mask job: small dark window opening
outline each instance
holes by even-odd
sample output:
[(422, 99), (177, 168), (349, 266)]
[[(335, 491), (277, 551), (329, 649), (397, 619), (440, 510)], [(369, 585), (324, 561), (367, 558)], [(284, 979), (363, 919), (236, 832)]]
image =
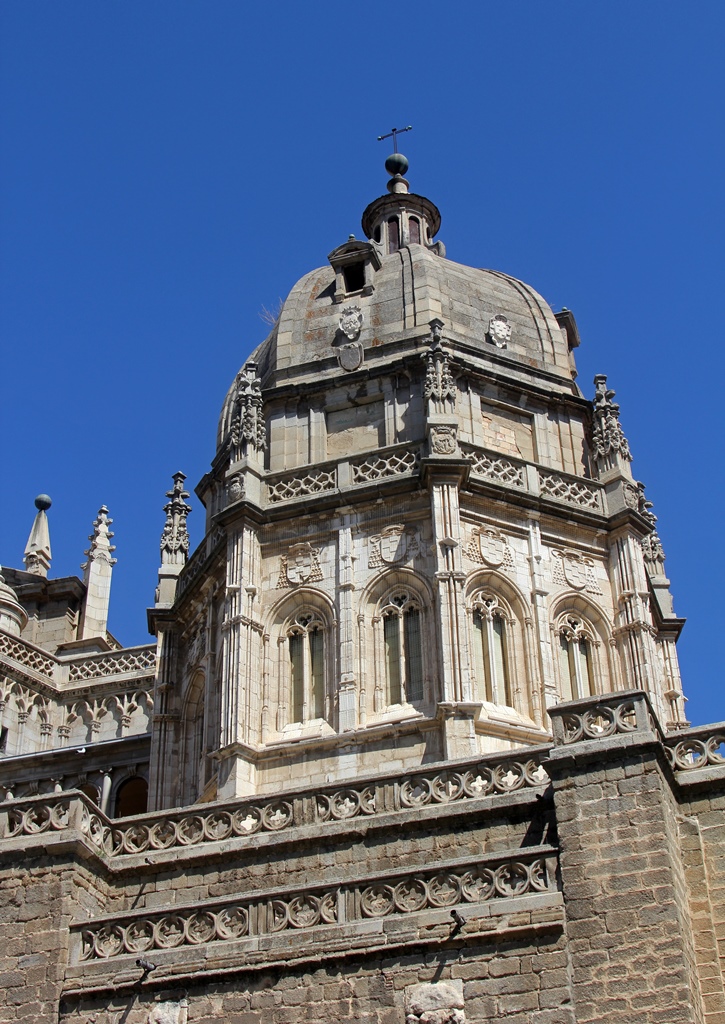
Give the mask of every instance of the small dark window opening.
[(379, 243), (381, 240), (381, 228), (379, 224), (375, 229), (374, 234), (374, 238), (375, 242)]
[(7, 748), (8, 730), (7, 726), (0, 728), (0, 753), (5, 753)]
[(399, 226), (397, 218), (392, 218), (388, 220), (388, 245), (389, 253), (393, 253), (399, 250), (400, 246), (399, 235)]
[(345, 285), (345, 290), (349, 293), (361, 290), (365, 287), (365, 264), (362, 262), (349, 265), (343, 268), (343, 274)]
[(120, 818), (145, 813), (147, 809), (148, 789), (148, 783), (142, 777), (138, 776), (129, 779), (120, 786), (116, 794), (115, 817)]
[(410, 218), (409, 223), (410, 244), (420, 244), (421, 237), (420, 234), (420, 223), (417, 218)]

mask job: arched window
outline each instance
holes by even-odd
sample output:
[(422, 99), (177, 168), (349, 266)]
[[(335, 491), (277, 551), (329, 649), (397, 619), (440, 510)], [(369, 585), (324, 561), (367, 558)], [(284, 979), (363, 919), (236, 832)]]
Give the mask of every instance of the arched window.
[(409, 238), (411, 244), (419, 244), (421, 240), (420, 229), (420, 223), (418, 219), (412, 216), (409, 220)]
[(387, 221), (388, 229), (388, 252), (392, 254), (400, 249), (400, 240), (399, 223), (397, 217), (392, 217)]
[(291, 721), (299, 723), (325, 717), (325, 635), (323, 621), (312, 611), (304, 611), (296, 616), (287, 632), (287, 640), (290, 674), (290, 699)]
[(574, 700), (594, 695), (595, 691), (592, 658), (592, 635), (582, 620), (572, 615), (567, 615), (561, 620), (558, 631), (559, 641), (561, 688), (561, 700)]
[(508, 642), (506, 617), (496, 597), (492, 595), (479, 594), (474, 601), (473, 616), (474, 650), (477, 682), (480, 697), (489, 702), (500, 705), (513, 706), (510, 675)]
[(148, 793), (148, 781), (140, 776), (134, 776), (123, 782), (117, 790), (115, 802), (115, 817), (120, 818), (145, 813), (147, 809)]
[(420, 605), (408, 591), (397, 591), (388, 598), (382, 609), (384, 650), (388, 705), (422, 701), (424, 695), (421, 623)]

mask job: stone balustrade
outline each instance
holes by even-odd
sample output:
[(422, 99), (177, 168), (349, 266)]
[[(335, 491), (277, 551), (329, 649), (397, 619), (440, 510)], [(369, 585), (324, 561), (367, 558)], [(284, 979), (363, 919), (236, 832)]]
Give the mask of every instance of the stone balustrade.
[(458, 861), (426, 870), (387, 873), (383, 876), (308, 887), (303, 890), (259, 892), (242, 898), (199, 902), (153, 913), (146, 910), (72, 926), (77, 960), (105, 960), (125, 955), (137, 956), (146, 952), (276, 933), (414, 913), (419, 911), (517, 898), (557, 890), (556, 849), (550, 846), (536, 846), (511, 853), (483, 856), (467, 863)]
[(665, 742), (665, 750), (675, 772), (690, 772), (711, 767), (725, 767), (725, 722), (687, 730), (686, 732), (668, 736)]
[(584, 741), (603, 740), (618, 734), (629, 734), (646, 731), (653, 733), (663, 742), (664, 735), (653, 713), (649, 700), (643, 691), (630, 690), (576, 701), (562, 703), (548, 709), (548, 713), (552, 721), (555, 746), (568, 745)]
[(26, 640), (0, 632), (0, 658), (6, 659), (10, 666), (30, 671), (30, 678), (42, 677), (44, 682), (49, 682), (61, 691), (88, 680), (99, 681), (115, 676), (123, 676), (125, 681), (130, 677), (137, 679), (153, 677), (155, 673), (156, 659), (156, 644), (126, 648), (97, 655), (78, 655), (56, 656)]
[[(417, 474), (422, 453), (419, 445), (399, 444), (349, 459), (344, 459), (269, 475), (266, 482), (267, 503), (275, 504), (368, 484), (383, 479)], [(470, 462), (472, 476), (512, 489), (537, 495), (578, 508), (604, 514), (606, 509), (604, 487), (596, 481), (549, 469), (467, 444), (460, 444), (461, 451)]]

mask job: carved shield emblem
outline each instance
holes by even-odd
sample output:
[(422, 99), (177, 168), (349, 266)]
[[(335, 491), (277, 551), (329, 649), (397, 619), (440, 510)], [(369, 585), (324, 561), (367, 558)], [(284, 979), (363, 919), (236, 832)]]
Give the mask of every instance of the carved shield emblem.
[(506, 347), (511, 338), (512, 332), (512, 328), (505, 316), (501, 314), (497, 314), (489, 320), (489, 335), (495, 346), (502, 349)]
[(579, 590), (583, 589), (587, 585), (589, 574), (587, 563), (582, 559), (571, 555), (565, 554), (563, 557), (564, 575), (567, 582), (572, 588)]
[(319, 550), (308, 543), (302, 543), (291, 546), (286, 555), (282, 556), (279, 579), (277, 585), (278, 589), (305, 583), (321, 581), (323, 577), (319, 561)]
[(336, 352), (339, 364), (343, 370), (350, 372), (357, 369), (362, 365), (364, 356), (363, 346), (358, 342), (353, 342), (341, 346), (337, 348)]
[(506, 556), (506, 544), (502, 537), (494, 530), (482, 530), (479, 534), (479, 545), (482, 558), (485, 563), (490, 566), (496, 568), (500, 567), (504, 563)]
[(361, 307), (352, 305), (343, 308), (339, 321), (339, 330), (351, 341), (355, 340), (360, 333), (363, 322), (363, 315)]
[(389, 564), (407, 559), (409, 539), (402, 526), (400, 527), (389, 527), (380, 537), (380, 555), (383, 561)]

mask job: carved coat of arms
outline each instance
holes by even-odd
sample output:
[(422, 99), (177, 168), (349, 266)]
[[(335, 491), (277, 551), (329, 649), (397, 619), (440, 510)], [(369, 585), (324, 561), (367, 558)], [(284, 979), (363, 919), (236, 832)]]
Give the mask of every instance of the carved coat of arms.
[(433, 453), (445, 455), (452, 455), (456, 453), (458, 449), (456, 428), (452, 426), (437, 426), (431, 428), (430, 437), (431, 448)]
[(495, 569), (514, 570), (514, 562), (512, 552), (507, 539), (500, 531), (493, 527), (483, 526), (474, 529), (471, 542), (465, 551), (471, 559)]
[(371, 549), (368, 566), (372, 568), (407, 562), (422, 552), (417, 533), (406, 529), (402, 524), (395, 524), (385, 528), (380, 534), (370, 538)]
[(552, 552), (555, 560), (553, 575), (553, 582), (568, 586), (575, 590), (585, 590), (591, 593), (600, 594), (601, 591), (597, 583), (594, 571), (594, 562), (575, 551), (564, 550)]
[(319, 561), (319, 550), (308, 543), (300, 543), (290, 547), (287, 554), (281, 557), (280, 571), (277, 588), (280, 589), (305, 583), (322, 581), (323, 577)]
[(336, 353), (340, 367), (348, 372), (358, 369), (362, 365), (364, 356), (363, 346), (358, 341), (336, 347)]
[(507, 318), (501, 314), (496, 314), (489, 320), (489, 335), (492, 341), (495, 346), (502, 349), (506, 348), (511, 338), (512, 332), (512, 328)]
[(360, 307), (355, 305), (343, 307), (339, 320), (339, 329), (350, 341), (354, 341), (359, 335), (362, 328), (363, 320), (363, 313)]

